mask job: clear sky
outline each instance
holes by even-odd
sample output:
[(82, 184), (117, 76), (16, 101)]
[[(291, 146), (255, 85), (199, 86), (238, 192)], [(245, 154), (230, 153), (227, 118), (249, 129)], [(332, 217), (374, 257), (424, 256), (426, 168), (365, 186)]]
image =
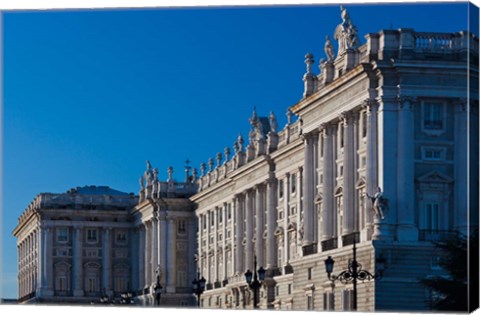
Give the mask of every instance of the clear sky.
[[(17, 264), (16, 241), (12, 234), (19, 216), (38, 193), (47, 192), (62, 193), (73, 187), (88, 185), (106, 185), (121, 191), (138, 193), (138, 178), (144, 172), (146, 159), (159, 169), (161, 180), (167, 179), (167, 166), (173, 166), (175, 179), (183, 181), (185, 160), (189, 159), (196, 168), (227, 146), (231, 147), (240, 132), (247, 139), (249, 128), (248, 120), (255, 105), (259, 116), (266, 116), (273, 110), (282, 128), (286, 122), (286, 109), (300, 100), (303, 92), (304, 57), (309, 51), (315, 55), (316, 69), (320, 58), (326, 58), (323, 49), (326, 34), (332, 38), (335, 27), (341, 22), (339, 5), (230, 8), (152, 9), (27, 11), (3, 12), (3, 186), (1, 235), (3, 250), (2, 296), (8, 298), (17, 298)], [(467, 3), (450, 4), (345, 4), (364, 42), (364, 35), (384, 29), (413, 28), (419, 31), (452, 32), (467, 29)]]

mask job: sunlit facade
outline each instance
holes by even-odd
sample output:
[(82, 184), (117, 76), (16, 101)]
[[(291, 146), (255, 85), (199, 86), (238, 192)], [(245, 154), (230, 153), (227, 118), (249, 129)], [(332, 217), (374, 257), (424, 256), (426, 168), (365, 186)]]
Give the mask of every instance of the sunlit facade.
[[(296, 310), (353, 310), (353, 283), (331, 282), (326, 275), (324, 261), (330, 256), (336, 260), (334, 275), (346, 269), (355, 245), (357, 261), (373, 275), (379, 276), (379, 260), (385, 265), (381, 277), (357, 283), (357, 306), (360, 311), (393, 310), (428, 310), (435, 295), (420, 284), (418, 280), (446, 273), (438, 264), (443, 254), (431, 243), (454, 233), (468, 233), (478, 226), (478, 194), (478, 179), (469, 175), (478, 173), (478, 110), (478, 38), (469, 32), (443, 33), (418, 32), (412, 29), (384, 30), (361, 37), (346, 10), (342, 7), (341, 22), (334, 31), (335, 49), (328, 35), (325, 41), (325, 58), (319, 61), (320, 74), (313, 73), (314, 56), (308, 53), (305, 58), (304, 91), (299, 102), (286, 109), (287, 125), (279, 126), (274, 112), (262, 116), (254, 110), (250, 120), (251, 129), (245, 140), (240, 134), (231, 148), (227, 147), (201, 165), (199, 173), (187, 166), (184, 182), (176, 182), (170, 167), (166, 183), (158, 180), (158, 171), (149, 164), (141, 178), (139, 196), (120, 194), (122, 208), (101, 212), (102, 202), (94, 209), (58, 208), (58, 204), (45, 206), (41, 194), (21, 217), (14, 234), (18, 238), (19, 260), (19, 295), (21, 299), (52, 297), (69, 301), (83, 301), (106, 294), (115, 298), (123, 289), (133, 292), (135, 303), (154, 306), (156, 292), (160, 294), (160, 305), (190, 306), (196, 303), (191, 281), (199, 275), (206, 279), (206, 289), (200, 298), (200, 307), (231, 309), (253, 308), (252, 292), (245, 281), (244, 272), (254, 269), (254, 262), (266, 269), (266, 278), (260, 290), (259, 307), (263, 309)], [(92, 228), (96, 230), (96, 242), (90, 242)], [(125, 230), (125, 240), (118, 236)]]

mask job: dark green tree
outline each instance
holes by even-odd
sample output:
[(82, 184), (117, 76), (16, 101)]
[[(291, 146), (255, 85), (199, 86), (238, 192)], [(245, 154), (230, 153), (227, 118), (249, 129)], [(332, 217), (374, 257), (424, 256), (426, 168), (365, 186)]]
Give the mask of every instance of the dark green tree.
[(432, 298), (431, 305), (434, 310), (468, 312), (478, 308), (479, 266), (479, 259), (478, 242), (479, 238), (478, 229), (468, 237), (459, 234), (455, 234), (442, 241), (436, 242), (437, 247), (443, 250), (444, 255), (440, 261), (440, 265), (449, 275), (445, 277), (439, 276), (421, 280), (422, 284), (431, 289), (433, 300)]

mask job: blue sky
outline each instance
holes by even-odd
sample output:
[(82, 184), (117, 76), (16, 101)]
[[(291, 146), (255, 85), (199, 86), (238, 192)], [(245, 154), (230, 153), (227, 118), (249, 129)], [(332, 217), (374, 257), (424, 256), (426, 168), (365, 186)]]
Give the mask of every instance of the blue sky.
[[(300, 100), (303, 92), (304, 57), (309, 51), (315, 55), (316, 69), (320, 58), (325, 58), (323, 50), (325, 35), (333, 36), (334, 28), (341, 22), (339, 5), (232, 8), (148, 9), (28, 11), (3, 12), (3, 161), (2, 222), (3, 262), (2, 297), (17, 298), (17, 283), (16, 240), (11, 234), (17, 223), (17, 218), (39, 192), (64, 192), (73, 187), (88, 185), (106, 185), (125, 192), (138, 192), (138, 179), (144, 170), (147, 158), (158, 169), (163, 180), (167, 178), (167, 166), (173, 166), (175, 179), (183, 181), (185, 160), (189, 159), (194, 168), (232, 145), (239, 132), (247, 138), (249, 127), (248, 119), (255, 105), (260, 116), (265, 116), (274, 111), (281, 127), (286, 123), (286, 109)], [(407, 27), (422, 31), (451, 32), (467, 29), (467, 3), (445, 4), (429, 4), (345, 5), (364, 42), (365, 34), (383, 29)]]

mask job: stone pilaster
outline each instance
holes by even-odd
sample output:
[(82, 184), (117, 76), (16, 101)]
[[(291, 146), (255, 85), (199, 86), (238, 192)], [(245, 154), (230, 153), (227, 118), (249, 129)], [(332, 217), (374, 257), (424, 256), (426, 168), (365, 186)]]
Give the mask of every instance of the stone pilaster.
[(72, 263), (73, 265), (73, 278), (72, 276), (73, 284), (73, 296), (83, 296), (84, 292), (83, 291), (83, 253), (82, 255), (83, 250), (82, 246), (83, 242), (82, 237), (82, 228), (79, 226), (75, 226), (73, 230), (73, 246), (74, 246)]
[[(395, 226), (397, 222), (397, 188), (398, 184), (397, 175), (397, 160), (398, 134), (398, 103), (396, 98), (385, 95), (380, 101), (377, 115), (378, 123), (378, 138), (383, 140), (378, 142), (378, 186), (382, 189), (384, 197), (388, 199), (389, 203), (389, 208), (383, 221), (375, 223), (380, 225), (380, 236), (376, 228), (373, 238), (389, 241), (393, 240), (395, 236)], [(386, 142), (382, 139), (390, 139)]]
[(245, 239), (246, 243), (245, 246), (246, 264), (245, 269), (253, 270), (253, 259), (254, 253), (252, 240), (253, 238), (253, 228), (254, 224), (253, 217), (253, 200), (252, 191), (248, 190), (245, 193), (245, 199), (246, 233)]
[(354, 202), (355, 196), (355, 186), (354, 177), (355, 179), (354, 158), (355, 151), (354, 144), (353, 124), (354, 116), (352, 112), (344, 112), (340, 115), (343, 122), (344, 141), (343, 162), (343, 189), (344, 207), (343, 214), (342, 235), (347, 235), (354, 232), (355, 214)]
[(242, 242), (244, 237), (243, 222), (244, 219), (242, 215), (244, 205), (243, 196), (238, 194), (235, 198), (235, 207), (234, 211), (235, 215), (235, 223), (236, 227), (235, 236), (235, 273), (238, 275), (242, 275), (244, 271), (245, 271), (243, 267), (244, 255)]
[(415, 158), (414, 151), (414, 118), (413, 107), (415, 103), (414, 99), (407, 97), (399, 97), (398, 131), (397, 176), (398, 185), (397, 188), (397, 200), (398, 218), (397, 237), (399, 241), (418, 241), (418, 230), (415, 224), (415, 205), (414, 201), (415, 197), (414, 182), (414, 162)]
[(160, 266), (160, 272), (164, 275), (166, 274), (167, 258), (167, 244), (168, 239), (167, 234), (167, 224), (166, 213), (165, 211), (161, 211), (159, 216), (158, 218), (158, 222), (159, 228), (158, 226), (159, 242), (158, 250), (159, 252), (159, 259), (158, 263)]
[(274, 234), (276, 227), (277, 214), (276, 207), (276, 200), (277, 184), (275, 179), (271, 179), (266, 182), (267, 214), (267, 229), (266, 250), (267, 248), (266, 257), (266, 269), (272, 269), (277, 267), (277, 248)]
[(307, 246), (313, 244), (313, 236), (314, 232), (313, 230), (314, 224), (313, 220), (314, 214), (314, 178), (315, 174), (314, 159), (314, 134), (304, 134), (304, 172), (303, 195), (304, 226), (304, 236), (302, 246)]
[(168, 236), (169, 241), (168, 244), (169, 248), (168, 253), (167, 259), (168, 257), (167, 266), (167, 280), (166, 293), (175, 293), (176, 285), (176, 269), (177, 271), (176, 262), (176, 222), (174, 218), (167, 218), (168, 230), (169, 231)]
[(152, 256), (151, 258), (152, 262), (152, 277), (150, 281), (156, 281), (156, 271), (158, 267), (159, 263), (158, 256), (159, 252), (159, 248), (158, 221), (158, 212), (154, 212), (153, 214), (152, 223), (152, 248), (151, 246)]
[[(455, 107), (454, 128), (454, 159), (455, 163), (454, 170), (454, 208), (455, 212), (454, 223), (454, 228), (459, 231), (467, 235), (469, 222), (469, 218), (468, 214), (469, 210), (468, 201), (469, 197), (469, 193), (466, 188), (471, 186), (469, 182), (469, 163), (468, 154), (469, 150), (468, 146), (469, 132), (468, 103), (467, 99), (460, 99), (453, 103)], [(479, 224), (472, 218), (470, 218), (470, 223), (474, 223)]]
[[(366, 191), (368, 195), (373, 196), (375, 193), (378, 186), (378, 151), (377, 114), (378, 104), (376, 100), (372, 99), (368, 99), (364, 102), (364, 106), (367, 110), (367, 133), (366, 172)], [(366, 220), (365, 229), (361, 233), (361, 240), (365, 241), (370, 239), (373, 232), (373, 218), (372, 203), (367, 200), (366, 207)]]
[(103, 287), (109, 295), (112, 293), (112, 274), (111, 265), (112, 267), (111, 258), (112, 249), (111, 246), (112, 244), (111, 239), (111, 235), (112, 229), (109, 227), (103, 227), (102, 257), (102, 269)]
[(146, 252), (145, 248), (146, 242), (146, 229), (144, 225), (139, 226), (139, 251), (138, 249), (139, 258), (138, 256), (139, 262), (139, 274), (138, 276), (139, 280), (139, 284), (138, 289), (142, 289), (146, 286), (145, 279), (145, 260)]
[(323, 194), (322, 204), (323, 208), (321, 212), (322, 218), (322, 241), (328, 240), (334, 237), (334, 195), (334, 172), (335, 166), (334, 162), (333, 141), (333, 133), (332, 126), (328, 124), (322, 124), (321, 128), (323, 140), (323, 177), (322, 196)]
[(256, 239), (255, 246), (255, 254), (257, 258), (257, 266), (265, 266), (264, 245), (264, 241), (263, 237), (265, 224), (264, 219), (265, 208), (264, 207), (264, 192), (265, 190), (263, 184), (261, 184), (256, 186), (255, 193), (256, 194), (255, 201), (255, 209), (256, 219), (255, 217), (256, 225), (255, 223), (256, 228), (255, 239)]

